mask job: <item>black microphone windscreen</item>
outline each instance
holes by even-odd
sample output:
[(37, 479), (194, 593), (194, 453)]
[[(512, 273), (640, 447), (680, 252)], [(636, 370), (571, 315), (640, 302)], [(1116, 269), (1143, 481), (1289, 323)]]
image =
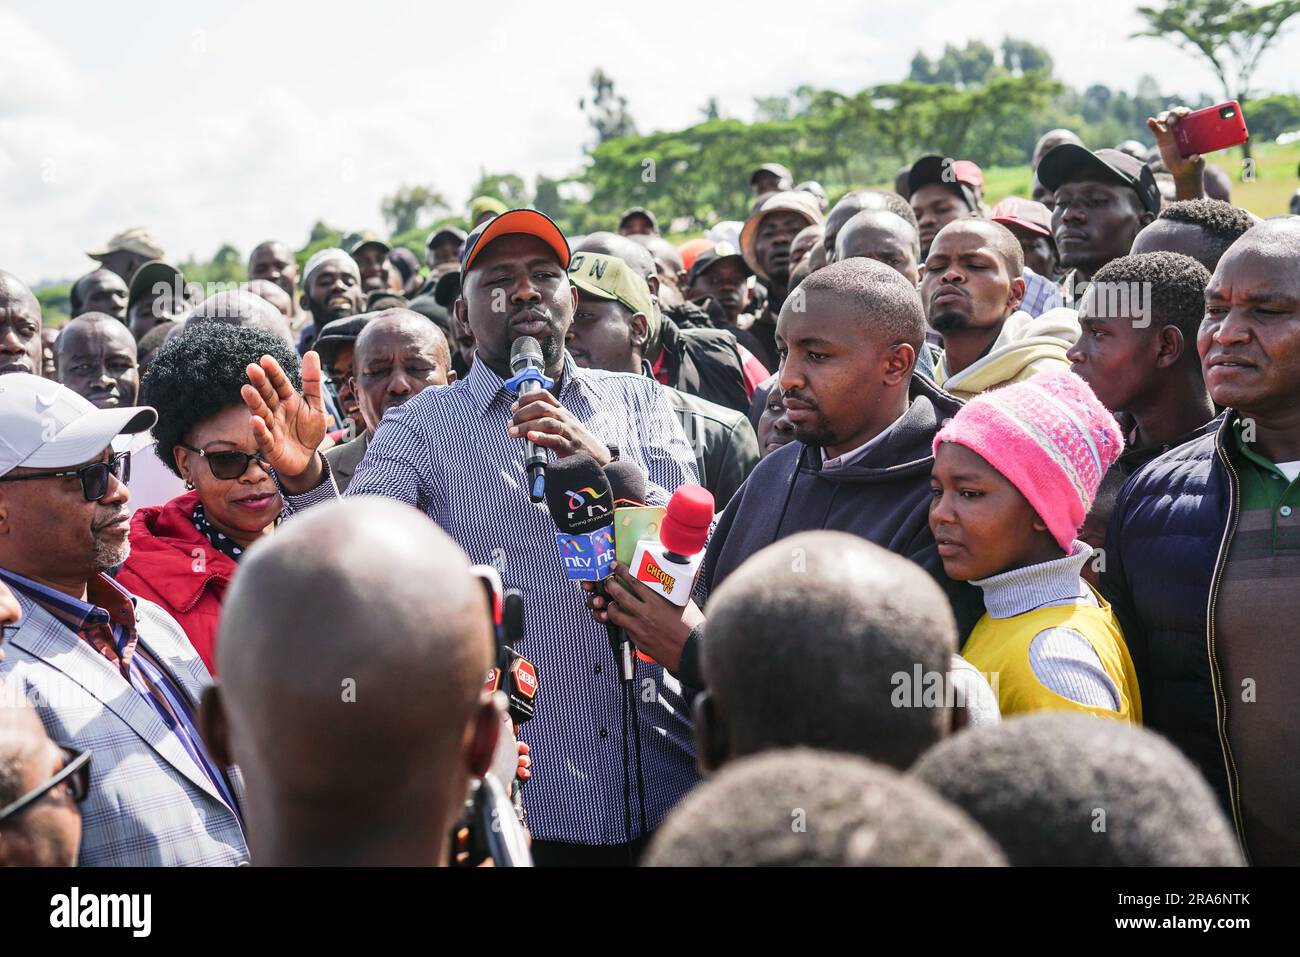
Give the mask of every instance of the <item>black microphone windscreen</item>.
[(626, 504), (643, 505), (647, 494), (647, 483), (645, 475), (635, 463), (626, 459), (612, 461), (603, 468), (610, 485), (615, 506)]
[(523, 336), (513, 342), (511, 348), (510, 364), (512, 373), (517, 374), (528, 368), (544, 370), (544, 359), (541, 347), (537, 339), (530, 336)]
[(580, 453), (556, 460), (548, 465), (545, 492), (548, 509), (558, 529), (565, 534), (574, 535), (588, 533), (613, 523), (613, 500), (609, 481), (600, 465), (590, 455)]

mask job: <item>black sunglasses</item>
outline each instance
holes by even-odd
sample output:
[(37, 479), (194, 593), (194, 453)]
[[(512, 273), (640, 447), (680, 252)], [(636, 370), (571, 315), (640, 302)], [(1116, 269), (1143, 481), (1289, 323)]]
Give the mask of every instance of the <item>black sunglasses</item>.
[(6, 482), (65, 477), (76, 477), (80, 479), (85, 500), (89, 502), (100, 501), (109, 491), (109, 475), (116, 476), (124, 485), (130, 482), (130, 470), (131, 452), (116, 453), (108, 462), (98, 462), (73, 470), (57, 472), (45, 472), (20, 475), (7, 475), (0, 478), (0, 482)]
[(58, 745), (65, 758), (63, 768), (48, 780), (4, 808), (0, 808), (0, 822), (17, 815), (38, 801), (55, 788), (66, 781), (69, 786), (72, 798), (77, 803), (83, 802), (89, 793), (91, 751), (78, 751), (65, 745)]
[(198, 455), (206, 460), (213, 477), (224, 480), (240, 479), (254, 459), (266, 467), (266, 463), (260, 452), (250, 454), (235, 450), (208, 452), (183, 443), (178, 443), (180, 447)]

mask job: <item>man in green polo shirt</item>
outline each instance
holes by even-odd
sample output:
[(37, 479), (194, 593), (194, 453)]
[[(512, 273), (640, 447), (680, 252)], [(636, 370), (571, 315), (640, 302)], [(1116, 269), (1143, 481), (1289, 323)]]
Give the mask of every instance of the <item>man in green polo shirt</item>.
[(1249, 230), (1225, 252), (1206, 290), (1206, 311), (1196, 339), (1205, 381), (1213, 402), (1226, 409), (1214, 430), (1155, 459), (1132, 477), (1116, 501), (1107, 538), (1102, 588), (1120, 618), (1138, 672), (1146, 723), (1181, 746), (1221, 795), (1253, 864), (1300, 864), (1300, 723), (1295, 706), (1300, 673), (1300, 218), (1267, 221)]

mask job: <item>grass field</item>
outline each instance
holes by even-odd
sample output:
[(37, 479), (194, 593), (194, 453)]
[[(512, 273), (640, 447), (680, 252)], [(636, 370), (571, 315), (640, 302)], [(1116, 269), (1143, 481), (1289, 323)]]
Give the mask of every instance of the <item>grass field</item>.
[[(1233, 178), (1232, 200), (1234, 204), (1245, 208), (1259, 216), (1266, 217), (1287, 213), (1290, 197), (1300, 185), (1296, 167), (1300, 162), (1300, 141), (1281, 146), (1273, 143), (1257, 144), (1254, 148), (1254, 178), (1249, 181), (1241, 182), (1242, 159), (1238, 148), (1209, 156), (1208, 162), (1223, 169)], [(996, 167), (984, 170), (986, 202), (990, 207), (1007, 195), (1029, 196), (1031, 191), (1031, 173), (1028, 165), (1015, 167)]]

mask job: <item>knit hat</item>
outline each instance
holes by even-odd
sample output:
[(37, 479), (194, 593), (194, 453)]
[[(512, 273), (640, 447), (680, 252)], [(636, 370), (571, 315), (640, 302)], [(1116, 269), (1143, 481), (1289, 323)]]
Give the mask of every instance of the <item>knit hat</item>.
[(1069, 371), (1039, 373), (1029, 379), (980, 394), (969, 401), (935, 436), (933, 450), (945, 441), (960, 444), (980, 455), (1024, 495), (1064, 551), (1070, 552), (1076, 535), (1093, 503), (1100, 483), (1123, 449), (1123, 435), (1113, 416), (1098, 400), (1086, 382)]

